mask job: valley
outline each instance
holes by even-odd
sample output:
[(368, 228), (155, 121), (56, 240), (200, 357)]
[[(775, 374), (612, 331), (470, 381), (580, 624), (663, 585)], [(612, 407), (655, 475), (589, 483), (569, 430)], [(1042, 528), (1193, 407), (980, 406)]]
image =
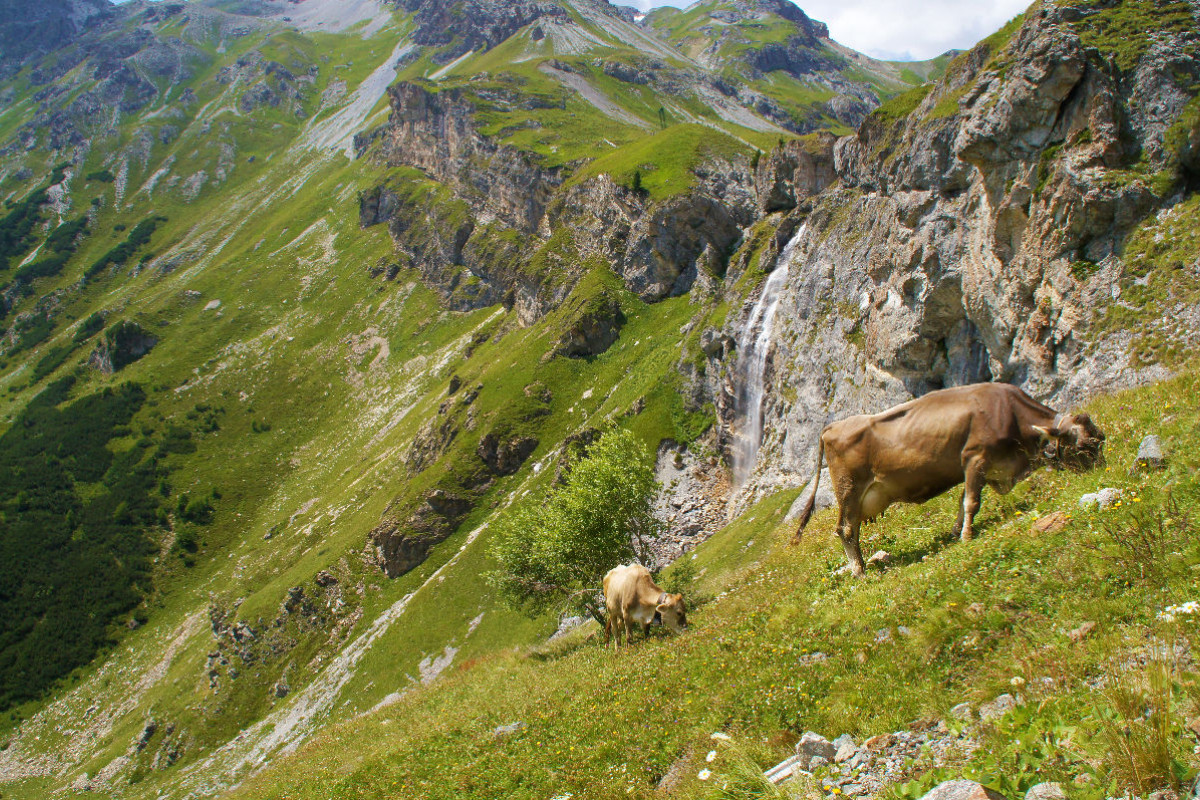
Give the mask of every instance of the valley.
[[(1200, 6), (1180, 0), (1043, 0), (973, 48), (924, 62), (885, 62), (854, 52), (787, 0), (710, 0), (643, 13), (599, 0), (187, 0), (46, 0), (33, 15), (20, 0), (0, 0), (0, 543), (5, 554), (0, 637), (0, 791), (7, 797), (835, 797), (919, 798), (942, 781), (966, 776), (1009, 798), (1055, 780), (1073, 797), (1192, 797), (1197, 769), (1193, 614), (1166, 610), (1193, 601), (1198, 484), (1195, 351), (1200, 333), (1200, 243), (1196, 242)], [(1039, 470), (1005, 497), (987, 491), (974, 542), (951, 541), (958, 494), (892, 510), (864, 529), (865, 551), (888, 554), (859, 582), (843, 572), (827, 475), (802, 543), (789, 545), (825, 423), (985, 379), (1014, 383), (1061, 411), (1086, 408), (1108, 435), (1107, 468), (1082, 473)], [(495, 590), (497, 530), (570, 480), (572, 465), (609, 429), (629, 430), (656, 460), (664, 538), (651, 550), (660, 585), (688, 596), (691, 630), (611, 650), (596, 625), (571, 611), (521, 614)], [(831, 763), (775, 787), (762, 774), (792, 754), (805, 731), (872, 742), (854, 769)], [(1137, 467), (1139, 444), (1161, 439), (1163, 470)], [(1081, 507), (1081, 496), (1118, 488), (1117, 504)], [(977, 712), (1002, 694), (1014, 705), (985, 720)]]

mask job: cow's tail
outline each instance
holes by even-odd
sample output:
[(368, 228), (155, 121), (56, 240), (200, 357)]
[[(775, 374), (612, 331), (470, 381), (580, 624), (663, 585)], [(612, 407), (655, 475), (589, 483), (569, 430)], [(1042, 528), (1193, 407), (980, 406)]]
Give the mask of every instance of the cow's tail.
[(819, 436), (818, 445), (818, 453), (811, 492), (800, 516), (799, 524), (790, 542), (794, 545), (799, 543), (804, 529), (813, 515), (822, 467), (824, 445), (823, 438)]

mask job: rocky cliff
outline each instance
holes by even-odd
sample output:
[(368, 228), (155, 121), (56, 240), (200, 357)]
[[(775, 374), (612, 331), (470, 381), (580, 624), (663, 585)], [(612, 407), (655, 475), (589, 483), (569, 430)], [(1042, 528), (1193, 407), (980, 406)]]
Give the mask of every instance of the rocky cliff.
[[(1105, 4), (1041, 3), (1008, 29), (954, 60), (942, 82), (897, 97), (869, 116), (856, 134), (838, 140), (832, 153), (837, 183), (814, 197), (811, 166), (791, 176), (791, 163), (775, 155), (758, 173), (768, 209), (790, 207), (791, 228), (804, 221), (793, 259), (774, 268), (790, 270), (778, 317), (767, 390), (763, 481), (788, 484), (809, 477), (816, 433), (829, 420), (851, 413), (875, 411), (936, 388), (983, 380), (1009, 380), (1065, 409), (1093, 393), (1161, 376), (1163, 366), (1138, 361), (1128, 331), (1104, 321), (1135, 278), (1147, 279), (1127, 250), (1131, 233), (1152, 214), (1183, 201), (1195, 182), (1195, 86), (1200, 73), (1193, 5), (1175, 4), (1175, 18), (1155, 13), (1141, 20), (1153, 28), (1116, 45), (1117, 15), (1133, 12)], [(732, 428), (729, 384), (735, 380), (728, 357), (709, 370), (726, 431)], [(1173, 310), (1184, 318), (1195, 318), (1194, 298)], [(1194, 340), (1197, 329), (1185, 326), (1169, 334)]]

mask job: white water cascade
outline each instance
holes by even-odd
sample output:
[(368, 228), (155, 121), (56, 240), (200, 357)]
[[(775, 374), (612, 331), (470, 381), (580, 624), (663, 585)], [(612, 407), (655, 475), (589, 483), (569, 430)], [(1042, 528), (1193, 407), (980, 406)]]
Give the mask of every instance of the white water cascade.
[(736, 490), (743, 486), (753, 470), (763, 435), (763, 418), (762, 411), (766, 362), (781, 292), (787, 280), (794, 251), (802, 240), (806, 227), (802, 225), (779, 255), (774, 269), (768, 277), (737, 344), (737, 359), (735, 367), (736, 392), (734, 398), (733, 484)]

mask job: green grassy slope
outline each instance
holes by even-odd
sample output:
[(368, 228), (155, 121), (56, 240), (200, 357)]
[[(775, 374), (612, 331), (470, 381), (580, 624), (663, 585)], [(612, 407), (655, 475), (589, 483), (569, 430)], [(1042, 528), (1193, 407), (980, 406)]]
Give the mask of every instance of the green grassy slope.
[[(787, 545), (793, 527), (781, 518), (796, 493), (782, 493), (761, 502), (665, 576), (692, 597), (691, 630), (677, 637), (656, 636), (613, 654), (593, 634), (524, 652), (501, 654), (463, 667), (383, 710), (334, 728), (245, 787), (236, 797), (548, 797), (656, 797), (656, 782), (680, 759), (686, 776), (676, 796), (708, 797), (749, 759), (762, 768), (781, 760), (802, 729), (862, 737), (903, 729), (912, 719), (939, 718), (960, 701), (979, 703), (1007, 691), (1023, 694), (1027, 705), (983, 729), (984, 749), (940, 771), (914, 762), (908, 797), (944, 778), (967, 774), (1014, 797), (1036, 782), (1092, 775), (1095, 782), (1072, 796), (1097, 797), (1126, 788), (1131, 768), (1141, 769), (1146, 786), (1168, 784), (1199, 766), (1178, 732), (1197, 701), (1194, 675), (1177, 664), (1126, 662), (1151, 637), (1165, 636), (1193, 643), (1196, 627), (1156, 619), (1165, 606), (1194, 599), (1192, 575), (1200, 560), (1195, 449), (1200, 422), (1195, 403), (1200, 381), (1193, 373), (1154, 387), (1098, 399), (1088, 408), (1109, 434), (1108, 467), (1090, 473), (1038, 472), (1005, 498), (986, 494), (979, 539), (965, 544), (947, 539), (956, 511), (952, 495), (918, 507), (897, 507), (867, 530), (865, 547), (890, 550), (894, 565), (859, 582), (834, 572), (844, 558), (831, 532), (833, 512), (819, 514), (798, 548)], [(1122, 699), (1129, 692), (1151, 704), (1167, 702), (1166, 761), (1128, 751), (1108, 737), (1111, 724), (1132, 726), (1133, 736), (1153, 734)], [(1172, 457), (1167, 472), (1127, 475), (1140, 437), (1158, 432)], [(1103, 486), (1123, 488), (1123, 504), (1107, 511), (1077, 509), (1079, 495)], [(1166, 667), (1177, 684), (1167, 701), (1149, 694), (1144, 681)], [(1030, 522), (1060, 510), (1069, 517), (1063, 530), (1034, 534)], [(714, 731), (727, 731), (738, 745), (705, 764)], [(1069, 723), (1071, 746), (1038, 749), (1029, 743), (1061, 736)], [(1081, 647), (1065, 634), (1086, 621), (1097, 625)], [(526, 725), (511, 737), (496, 737), (492, 728), (519, 720)], [(694, 777), (707, 765), (718, 775), (709, 784)], [(1109, 682), (1099, 695), (1092, 687), (1099, 676)]]

